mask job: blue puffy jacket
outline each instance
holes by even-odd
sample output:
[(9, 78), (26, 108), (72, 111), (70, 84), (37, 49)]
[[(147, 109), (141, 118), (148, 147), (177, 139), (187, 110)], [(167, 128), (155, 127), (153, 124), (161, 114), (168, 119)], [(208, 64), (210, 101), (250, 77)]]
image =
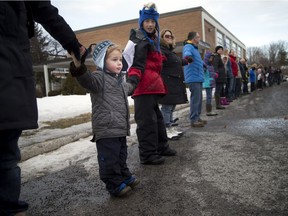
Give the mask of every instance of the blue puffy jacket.
[(192, 43), (186, 42), (183, 48), (183, 58), (189, 56), (193, 58), (193, 62), (192, 63), (185, 66), (184, 65), (184, 69), (185, 83), (198, 82), (204, 82), (204, 76), (203, 61), (198, 50), (198, 47)]

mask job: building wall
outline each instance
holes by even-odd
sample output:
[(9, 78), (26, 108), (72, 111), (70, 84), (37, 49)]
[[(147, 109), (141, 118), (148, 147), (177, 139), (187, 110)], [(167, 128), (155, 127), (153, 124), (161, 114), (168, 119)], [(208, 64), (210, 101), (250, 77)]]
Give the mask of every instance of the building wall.
[(209, 43), (211, 47), (210, 50), (213, 51), (216, 46), (215, 31), (215, 27), (211, 24), (205, 20), (204, 21), (204, 29), (205, 35), (203, 39), (205, 42)]
[(160, 19), (159, 23), (161, 29), (167, 28), (171, 30), (176, 38), (176, 42), (182, 42), (187, 39), (187, 36), (189, 32), (194, 31), (199, 32), (201, 39), (202, 37), (202, 30), (201, 15), (201, 11), (191, 11), (191, 12), (175, 14), (171, 17), (171, 13), (163, 15), (162, 18), (160, 14)]
[[(75, 32), (79, 40), (84, 46), (88, 47), (92, 43), (96, 43), (100, 41), (109, 39), (115, 43), (119, 44), (123, 48), (124, 48), (129, 39), (130, 30), (133, 28), (138, 28), (138, 19), (134, 19), (126, 22), (122, 22), (103, 26), (82, 30)], [(202, 37), (201, 11), (192, 11), (186, 14), (181, 13), (171, 16), (170, 13), (165, 14), (159, 18), (160, 31), (167, 28), (171, 30), (176, 38), (176, 42), (183, 41), (187, 38), (188, 32), (195, 31), (199, 32), (200, 36)]]
[[(217, 31), (222, 32), (224, 36), (228, 36), (230, 38), (242, 48), (244, 56), (246, 56), (246, 48), (244, 44), (239, 40), (215, 19), (201, 7), (196, 7), (198, 8), (194, 8), (161, 14), (159, 20), (160, 29), (170, 29), (173, 33), (176, 38), (176, 41), (178, 46), (175, 51), (180, 54), (183, 46), (183, 41), (187, 39), (188, 32), (195, 31), (199, 33), (202, 40), (210, 45), (210, 49), (212, 52), (217, 45)], [(124, 49), (129, 39), (130, 30), (133, 28), (138, 28), (138, 19), (131, 20), (102, 26), (78, 31), (75, 32), (79, 40), (84, 46), (88, 47), (92, 43), (96, 43), (108, 39), (120, 45)], [(203, 56), (205, 48), (201, 46), (199, 50)]]

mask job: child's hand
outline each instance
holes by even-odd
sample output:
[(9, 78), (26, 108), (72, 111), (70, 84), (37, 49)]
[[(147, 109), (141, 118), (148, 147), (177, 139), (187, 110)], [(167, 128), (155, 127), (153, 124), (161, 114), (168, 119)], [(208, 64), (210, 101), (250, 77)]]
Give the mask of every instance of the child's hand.
[[(84, 61), (81, 63), (82, 60), (78, 60), (73, 52), (71, 52), (71, 56), (73, 60), (70, 64), (69, 70), (71, 74), (73, 77), (77, 77), (82, 75), (87, 72), (87, 69), (84, 63)], [(79, 50), (80, 52), (80, 57), (84, 55), (84, 54), (88, 52), (86, 52), (86, 48), (82, 46)], [(86, 55), (82, 58), (85, 60)]]

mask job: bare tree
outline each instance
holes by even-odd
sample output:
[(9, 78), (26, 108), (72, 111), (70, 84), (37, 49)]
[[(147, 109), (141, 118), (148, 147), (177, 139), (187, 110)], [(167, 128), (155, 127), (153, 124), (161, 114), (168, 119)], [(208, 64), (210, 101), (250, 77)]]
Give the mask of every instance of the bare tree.
[(38, 25), (40, 24), (35, 24), (34, 31), (34, 37), (30, 39), (30, 46), (33, 64), (40, 64), (46, 61), (49, 55), (49, 54), (47, 51), (47, 49), (49, 45), (51, 39), (50, 38), (48, 35), (43, 34), (42, 28)]
[(261, 64), (265, 66), (279, 67), (284, 66), (288, 66), (288, 58), (287, 60), (288, 54), (288, 43), (284, 41), (280, 41), (276, 42), (272, 42), (268, 45), (263, 46), (262, 48), (258, 47), (248, 47), (247, 52), (249, 63), (250, 64), (256, 63), (257, 64)]
[(254, 64), (253, 63), (259, 64), (261, 59), (264, 59), (265, 57), (263, 50), (259, 47), (250, 47), (247, 49), (248, 61), (249, 59), (248, 63), (250, 64)]
[(53, 58), (62, 57), (67, 57), (66, 51), (63, 48), (60, 43), (52, 38), (51, 39), (51, 40), (49, 44), (49, 47), (48, 52), (50, 57), (55, 57)]

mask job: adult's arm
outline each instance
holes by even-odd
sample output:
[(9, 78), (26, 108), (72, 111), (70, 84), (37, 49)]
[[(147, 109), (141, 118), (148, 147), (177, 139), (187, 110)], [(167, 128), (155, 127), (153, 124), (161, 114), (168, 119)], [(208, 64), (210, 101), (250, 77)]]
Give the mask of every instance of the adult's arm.
[(62, 16), (59, 15), (59, 12), (57, 8), (52, 5), (50, 1), (28, 1), (27, 4), (31, 7), (32, 15), (33, 13), (33, 18), (36, 22), (41, 24), (48, 33), (62, 45), (64, 49), (66, 49), (69, 53), (73, 52), (77, 58), (78, 59), (80, 58), (80, 54), (79, 47), (82, 46), (78, 41), (75, 34), (71, 28), (67, 23)]

